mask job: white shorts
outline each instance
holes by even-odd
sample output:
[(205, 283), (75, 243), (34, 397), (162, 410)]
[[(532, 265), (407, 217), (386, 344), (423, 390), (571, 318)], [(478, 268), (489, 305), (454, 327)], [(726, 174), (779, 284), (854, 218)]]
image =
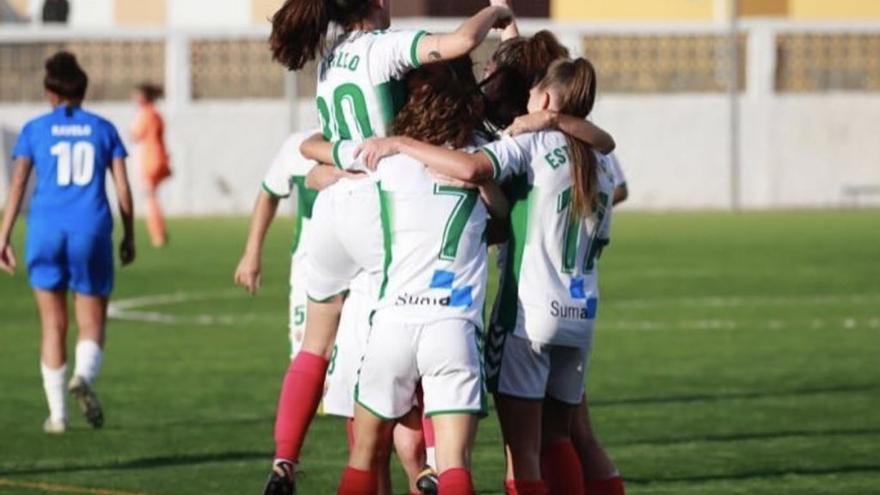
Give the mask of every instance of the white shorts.
[[(370, 330), (369, 318), (376, 298), (361, 290), (353, 289), (346, 299), (343, 307), (335, 344), (327, 372), (323, 402), (323, 413), (332, 415), (346, 417), (354, 417), (354, 393), (357, 380), (357, 375)], [(356, 279), (354, 285), (362, 285)]]
[(376, 276), (382, 272), (385, 254), (378, 185), (370, 180), (344, 179), (321, 193), (314, 204), (307, 243), (308, 297), (315, 301), (324, 301), (347, 291), (354, 277), (362, 270)]
[(500, 368), (496, 377), (491, 380), (493, 392), (521, 399), (542, 400), (547, 397), (572, 405), (579, 405), (584, 397), (585, 377), (590, 355), (590, 349), (586, 347), (570, 347), (536, 343), (515, 335), (507, 335), (504, 345)]
[(292, 258), (291, 263), (290, 282), (289, 305), (289, 335), (291, 347), (291, 359), (298, 353), (301, 348), (305, 329), (307, 300), (306, 281), (306, 275), (303, 263), (297, 263), (296, 258)]
[(359, 375), (355, 398), (358, 403), (379, 417), (388, 420), (400, 418), (412, 409), (417, 387), (421, 380), (426, 416), (454, 413), (461, 414), (484, 414), (487, 408), (479, 344), (479, 333), (473, 323), (465, 320), (453, 319), (427, 324), (411, 324), (381, 321), (381, 315), (377, 315), (370, 333)]

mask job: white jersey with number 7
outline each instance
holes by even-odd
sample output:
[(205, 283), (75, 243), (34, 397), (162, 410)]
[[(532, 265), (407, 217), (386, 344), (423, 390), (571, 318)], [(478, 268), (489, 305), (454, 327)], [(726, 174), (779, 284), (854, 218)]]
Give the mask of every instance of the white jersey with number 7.
[(572, 196), (571, 162), (565, 135), (557, 131), (543, 131), (503, 138), (482, 148), (492, 161), (497, 179), (506, 180), (513, 206), (511, 211), (512, 235), (500, 256), (501, 282), (492, 321), (495, 329), (540, 343), (584, 348), (590, 345), (598, 304), (598, 277), (596, 258), (602, 247), (609, 242), (613, 188), (613, 178), (606, 158), (598, 153), (598, 191), (596, 203), (590, 216), (582, 219), (571, 215)]

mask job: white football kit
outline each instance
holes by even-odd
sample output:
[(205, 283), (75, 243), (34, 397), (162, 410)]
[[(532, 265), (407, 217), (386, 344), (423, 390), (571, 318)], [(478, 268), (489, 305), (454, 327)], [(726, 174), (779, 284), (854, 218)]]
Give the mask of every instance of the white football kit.
[(572, 185), (568, 144), (564, 135), (557, 131), (543, 131), (503, 139), (485, 146), (483, 150), (491, 159), (498, 179), (506, 181), (512, 205), (511, 215), (512, 231), (510, 241), (502, 248), (499, 258), (501, 280), (486, 351), (489, 383), (494, 392), (526, 399), (541, 399), (547, 396), (572, 404), (580, 403), (584, 388), (584, 374), (591, 346), (599, 296), (596, 257), (609, 240), (613, 191), (613, 180), (607, 159), (598, 154), (598, 195), (592, 214), (583, 220), (571, 215)]
[(488, 214), (477, 190), (451, 186), (436, 182), (422, 164), (404, 155), (383, 159), (378, 169), (385, 259), (379, 299), (359, 375), (356, 401), (379, 417), (393, 419), (407, 414), (412, 407), (417, 385), (422, 382), (425, 415), (448, 413), (483, 413), (486, 408), (480, 350), (480, 338), (487, 277), (487, 249), (484, 236)]
[[(291, 349), (291, 359), (299, 352), (304, 334), (307, 311), (307, 296), (308, 278), (306, 264), (313, 208), (318, 192), (305, 186), (306, 176), (316, 164), (301, 155), (300, 146), (307, 139), (319, 131), (314, 129), (293, 134), (285, 140), (265, 176), (261, 187), (268, 193), (277, 198), (288, 198), (293, 196), (296, 203), (295, 214), (295, 230), (291, 253), (289, 305), (289, 325)], [(328, 369), (323, 409), (324, 413), (350, 417), (354, 408), (353, 393), (357, 368), (369, 330), (369, 315), (375, 300), (361, 295), (370, 293), (368, 288), (358, 291), (353, 291), (353, 295), (346, 300), (330, 365)], [(370, 284), (366, 276), (356, 278), (352, 284), (356, 286)]]
[[(384, 257), (380, 217), (378, 186), (371, 176), (360, 180), (344, 179), (323, 191), (315, 202), (308, 251), (308, 297), (316, 301), (326, 300), (342, 293), (348, 293), (341, 320), (333, 357), (329, 366), (324, 401), (324, 412), (352, 417), (354, 408), (354, 388), (363, 345), (369, 332), (369, 315), (375, 303)], [(317, 105), (323, 133), (328, 140), (337, 144), (343, 140), (359, 142), (371, 137), (386, 135), (388, 126), (406, 99), (402, 78), (408, 71), (419, 66), (417, 50), (425, 31), (354, 31), (341, 36), (322, 59), (319, 69), (317, 91)], [(350, 321), (359, 329), (351, 339), (342, 335)], [(341, 167), (339, 146), (334, 146), (334, 162)]]
[[(385, 136), (389, 125), (406, 98), (403, 78), (407, 72), (420, 65), (417, 56), (419, 40), (425, 35), (425, 31), (355, 31), (342, 36), (324, 57), (319, 68), (317, 103), (324, 136), (334, 143), (334, 160), (338, 166), (342, 166), (338, 144), (344, 140), (358, 143), (368, 138)], [(344, 179), (323, 191), (317, 202), (315, 216), (323, 218), (313, 238), (315, 245), (309, 263), (310, 278), (309, 297), (319, 302), (348, 291), (353, 276), (363, 270), (378, 278), (382, 264), (382, 250), (378, 203), (378, 189), (372, 175), (362, 179)], [(373, 244), (360, 244), (369, 239)]]

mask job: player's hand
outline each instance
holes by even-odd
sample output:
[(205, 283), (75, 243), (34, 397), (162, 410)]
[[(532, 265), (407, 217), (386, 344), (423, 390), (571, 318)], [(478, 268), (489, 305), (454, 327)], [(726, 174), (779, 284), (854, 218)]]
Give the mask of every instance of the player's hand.
[(256, 294), (261, 285), (261, 264), (259, 256), (246, 253), (239, 262), (234, 275), (234, 280), (235, 284), (245, 288), (250, 295)]
[(124, 237), (119, 246), (119, 255), (122, 266), (126, 266), (131, 264), (135, 260), (136, 256), (136, 252), (135, 245), (133, 238), (129, 237)]
[(490, 0), (491, 5), (498, 8), (498, 11), (495, 24), (492, 26), (496, 29), (505, 29), (510, 23), (514, 21), (514, 14), (507, 1), (499, 0)]
[(7, 242), (0, 245), (0, 270), (6, 272), (10, 275), (14, 275), (17, 263), (13, 248), (10, 243)]
[(369, 170), (374, 171), (377, 169), (379, 161), (383, 158), (397, 154), (396, 140), (393, 138), (374, 138), (366, 141), (359, 146), (355, 151), (354, 157), (362, 162)]
[(516, 118), (512, 124), (504, 131), (504, 134), (514, 136), (530, 132), (536, 132), (542, 130), (556, 128), (558, 117), (558, 112), (554, 112), (549, 110), (530, 113)]

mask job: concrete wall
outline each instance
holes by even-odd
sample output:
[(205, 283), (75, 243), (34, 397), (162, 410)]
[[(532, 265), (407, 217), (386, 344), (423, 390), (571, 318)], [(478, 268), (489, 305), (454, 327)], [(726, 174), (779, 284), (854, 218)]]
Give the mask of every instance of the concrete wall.
[[(288, 132), (289, 113), (284, 103), (240, 102), (232, 104), (197, 104), (184, 111), (166, 113), (168, 139), (174, 176), (160, 192), (170, 215), (187, 215), (240, 214), (249, 210), (268, 164)], [(93, 105), (89, 109), (105, 116), (116, 124), (132, 156), (129, 167), (131, 181), (139, 199), (141, 182), (135, 148), (131, 143), (128, 128), (134, 116), (134, 108), (124, 104)], [(29, 118), (46, 111), (46, 107), (20, 105), (0, 107), (0, 129), (15, 132)], [(3, 187), (0, 197), (5, 199), (7, 188)], [(8, 158), (10, 150), (5, 148), (3, 155)]]
[[(880, 185), (880, 140), (876, 139), (880, 112), (880, 96), (829, 95), (784, 97), (768, 101), (742, 99), (742, 201), (745, 208), (835, 207), (846, 203), (843, 188), (855, 185)], [(727, 209), (730, 203), (728, 100), (721, 96), (682, 95), (676, 96), (606, 96), (598, 102), (595, 119), (614, 133), (619, 145), (618, 153), (629, 179), (631, 198), (626, 208), (656, 210), (679, 209)], [(289, 128), (289, 111), (284, 102), (197, 103), (186, 110), (167, 113), (169, 146), (175, 175), (161, 193), (170, 214), (197, 215), (247, 213), (261, 181), (262, 175)], [(32, 106), (19, 106), (0, 109), (0, 126), (7, 130), (15, 130), (28, 118), (45, 109)], [(116, 122), (124, 136), (134, 111), (126, 105), (100, 105), (91, 107)], [(298, 120), (303, 129), (314, 124), (315, 113), (310, 102), (301, 104)], [(132, 160), (132, 179), (137, 190), (140, 181), (136, 159)]]

